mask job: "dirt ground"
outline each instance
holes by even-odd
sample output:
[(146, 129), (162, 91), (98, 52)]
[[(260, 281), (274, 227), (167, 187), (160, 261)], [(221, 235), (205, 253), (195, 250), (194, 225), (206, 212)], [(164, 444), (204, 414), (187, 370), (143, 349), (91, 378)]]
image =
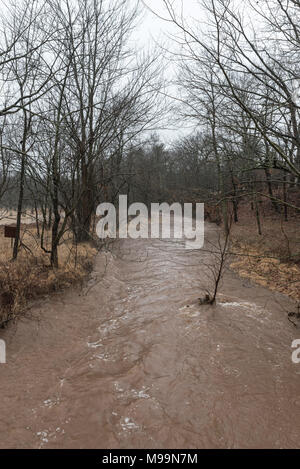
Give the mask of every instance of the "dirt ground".
[(238, 272), (240, 276), (248, 278), (261, 285), (288, 295), (295, 300), (300, 302), (300, 217), (295, 216), (285, 221), (283, 216), (276, 215), (266, 208), (262, 207), (265, 212), (261, 219), (262, 235), (258, 235), (258, 229), (255, 214), (248, 205), (241, 207), (239, 215), (239, 223), (233, 224), (232, 231), (232, 239), (233, 243), (232, 250), (236, 257), (232, 262), (231, 267)]

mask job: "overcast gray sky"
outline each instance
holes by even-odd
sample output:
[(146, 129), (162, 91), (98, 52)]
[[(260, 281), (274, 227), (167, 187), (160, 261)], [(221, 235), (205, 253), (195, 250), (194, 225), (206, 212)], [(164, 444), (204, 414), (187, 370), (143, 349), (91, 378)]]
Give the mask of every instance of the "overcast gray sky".
[[(145, 7), (143, 7), (143, 11), (144, 15), (141, 24), (136, 33), (136, 38), (146, 47), (153, 47), (157, 44), (166, 48), (174, 50), (175, 44), (170, 40), (169, 35), (173, 33), (176, 34), (176, 27), (158, 17)], [(183, 136), (191, 132), (190, 122), (182, 123), (180, 125), (172, 122), (172, 116), (169, 117), (168, 124), (169, 129), (160, 130), (159, 133), (164, 141), (168, 143), (178, 137)], [(180, 0), (175, 0), (174, 4), (179, 12), (183, 4), (183, 12), (185, 19), (190, 17), (200, 19), (201, 15), (201, 10), (197, 1), (198, 0), (184, 0), (184, 3)], [(156, 13), (162, 16), (166, 17), (166, 12), (162, 0), (144, 0), (144, 4), (149, 6)], [(171, 67), (166, 55), (165, 61), (166, 63), (165, 72), (166, 76), (174, 77), (174, 68)], [(172, 95), (176, 94), (176, 88), (170, 87), (167, 91)]]

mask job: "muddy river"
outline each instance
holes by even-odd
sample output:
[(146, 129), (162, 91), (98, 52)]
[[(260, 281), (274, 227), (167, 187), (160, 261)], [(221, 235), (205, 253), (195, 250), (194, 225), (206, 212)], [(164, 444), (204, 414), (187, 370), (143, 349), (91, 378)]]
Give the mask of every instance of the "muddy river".
[[(199, 306), (196, 300), (207, 281), (205, 266), (210, 260), (211, 254), (205, 251), (187, 251), (181, 241), (141, 240), (124, 240), (115, 244), (112, 253), (100, 253), (88, 285), (41, 300), (33, 305), (25, 317), (0, 334), (7, 344), (7, 364), (0, 365), (0, 448), (293, 448), (300, 447), (300, 365), (292, 362), (291, 341), (300, 338), (300, 331), (287, 321), (286, 312), (290, 309), (287, 298), (251, 284), (230, 271), (226, 272), (216, 307)], [(206, 225), (206, 236), (209, 240), (214, 235), (214, 225)]]

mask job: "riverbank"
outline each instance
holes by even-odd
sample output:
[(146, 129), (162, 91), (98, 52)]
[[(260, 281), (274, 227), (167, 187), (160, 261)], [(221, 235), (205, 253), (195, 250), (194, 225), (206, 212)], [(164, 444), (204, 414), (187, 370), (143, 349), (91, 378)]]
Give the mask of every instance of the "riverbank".
[[(97, 250), (90, 242), (74, 245), (71, 237), (66, 234), (59, 248), (59, 268), (55, 269), (50, 267), (49, 257), (40, 246), (40, 239), (36, 234), (35, 225), (23, 225), (21, 234), (22, 244), (17, 260), (12, 262), (12, 254), (11, 239), (4, 238), (3, 227), (0, 227), (0, 327), (4, 327), (8, 322), (25, 312), (29, 302), (44, 295), (67, 288), (79, 282), (83, 282), (87, 275), (92, 269)], [(49, 249), (50, 233), (46, 232), (44, 236), (44, 247)]]
[(115, 243), (111, 253), (102, 251), (96, 258), (90, 281), (81, 289), (72, 289), (35, 302), (29, 313), (10, 327), (0, 332), (0, 338), (6, 341), (7, 365), (0, 365), (1, 399), (0, 448), (120, 448), (184, 448), (297, 448), (299, 444), (299, 366), (292, 362), (292, 341), (298, 337), (283, 311), (282, 306), (291, 307), (288, 298), (242, 280), (230, 270), (226, 270), (216, 306), (199, 306), (197, 299), (207, 280), (203, 266), (212, 261), (208, 243), (217, 237), (216, 225), (206, 224), (206, 249), (188, 252), (181, 242), (153, 240), (124, 240)]
[(254, 212), (247, 205), (240, 210), (239, 217), (239, 223), (233, 224), (232, 231), (232, 250), (235, 256), (231, 266), (242, 277), (250, 279), (254, 282), (270, 289), (287, 295), (297, 302), (300, 302), (300, 219), (296, 217), (284, 221), (281, 216), (266, 213), (261, 221), (261, 236), (258, 232), (258, 229)]

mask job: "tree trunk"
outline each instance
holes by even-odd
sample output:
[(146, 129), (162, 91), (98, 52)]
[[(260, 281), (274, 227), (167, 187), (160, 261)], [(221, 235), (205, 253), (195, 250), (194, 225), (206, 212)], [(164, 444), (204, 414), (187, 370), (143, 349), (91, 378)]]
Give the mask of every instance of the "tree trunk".
[(36, 225), (37, 237), (40, 238), (40, 233), (39, 220), (38, 209), (36, 201), (34, 201), (35, 217), (36, 221)]
[(254, 202), (255, 211), (257, 224), (258, 229), (258, 233), (260, 236), (262, 235), (261, 222), (260, 218), (259, 205), (258, 203), (256, 194), (253, 194)]
[(269, 168), (265, 168), (265, 172), (267, 185), (269, 194), (274, 208), (277, 213), (279, 213), (279, 209), (278, 205), (274, 199), (274, 197), (272, 185), (272, 181), (271, 174)]
[(283, 180), (283, 191), (284, 209), (284, 215), (285, 221), (288, 221), (288, 214), (287, 197), (287, 177), (285, 172), (284, 171)]
[[(24, 193), (25, 175), (25, 155), (23, 152), (22, 156), (21, 167), (20, 177), (19, 194), (18, 200), (17, 215), (16, 231), (16, 235), (14, 243), (13, 254), (13, 260), (16, 260), (18, 255), (19, 242), (20, 240), (21, 220), (22, 210)], [(23, 149), (24, 145), (22, 142), (22, 147)]]

